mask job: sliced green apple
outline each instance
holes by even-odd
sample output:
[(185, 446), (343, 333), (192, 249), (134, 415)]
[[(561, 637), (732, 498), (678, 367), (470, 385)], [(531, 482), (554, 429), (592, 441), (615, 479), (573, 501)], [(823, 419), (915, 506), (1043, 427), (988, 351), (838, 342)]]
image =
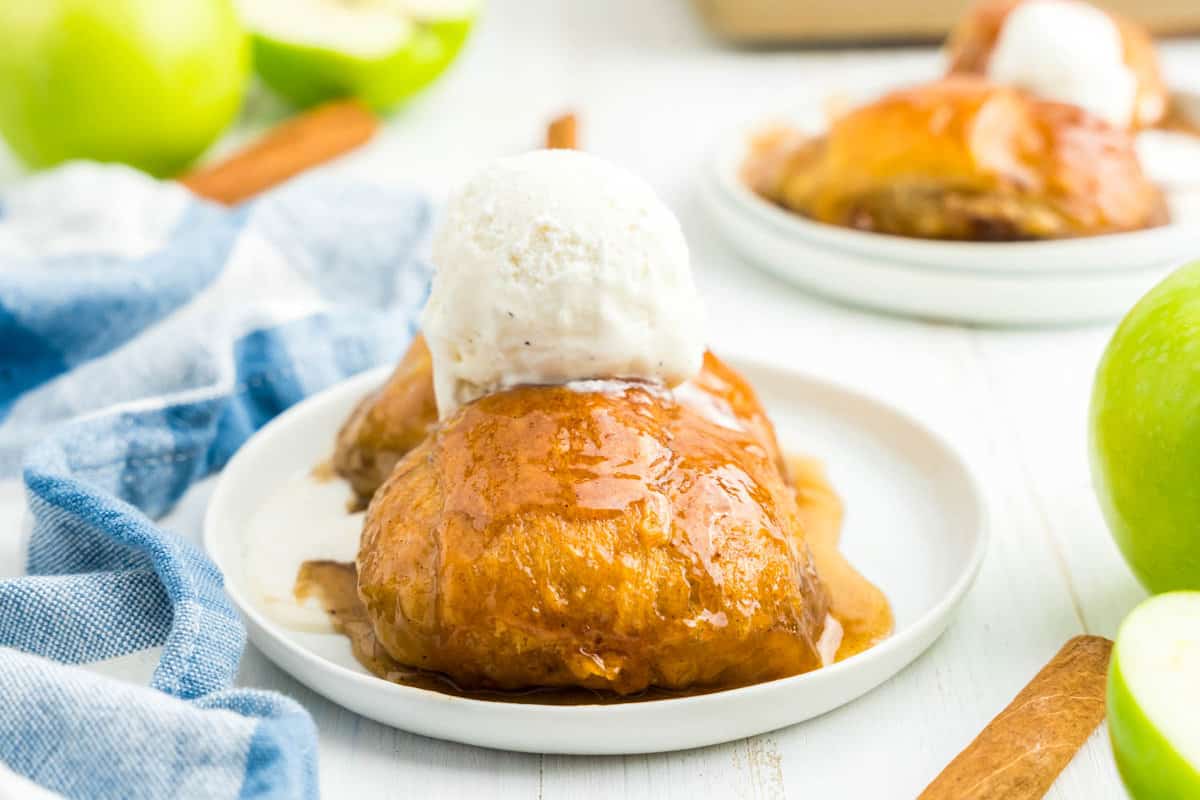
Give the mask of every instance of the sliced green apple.
[(239, 0), (240, 14), (253, 35), (256, 71), (270, 87), (301, 108), (338, 97), (357, 97), (378, 111), (386, 111), (429, 85), (449, 66), (461, 49), (477, 15), (479, 0)]
[(1200, 797), (1200, 592), (1176, 592), (1155, 596), (1138, 606), (1121, 625), (1113, 652), (1108, 683), (1108, 720), (1114, 755), (1124, 782), (1135, 800), (1182, 800)]

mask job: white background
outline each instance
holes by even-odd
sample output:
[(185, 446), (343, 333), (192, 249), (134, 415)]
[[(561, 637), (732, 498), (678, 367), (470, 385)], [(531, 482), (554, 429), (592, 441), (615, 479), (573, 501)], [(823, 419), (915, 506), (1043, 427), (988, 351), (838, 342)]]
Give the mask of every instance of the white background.
[[(879, 316), (826, 303), (756, 271), (723, 246), (696, 200), (695, 186), (712, 142), (740, 122), (811, 97), (935, 76), (941, 62), (933, 49), (883, 50), (750, 51), (725, 48), (702, 29), (685, 0), (562, 2), (555, 0), (493, 0), (464, 58), (435, 90), (395, 116), (377, 142), (335, 166), (373, 179), (420, 184), (436, 194), (487, 158), (538, 146), (547, 120), (567, 108), (580, 112), (585, 148), (643, 174), (682, 217), (708, 308), (713, 349), (787, 365), (872, 391), (921, 418), (957, 442), (977, 469), (989, 502), (993, 541), (983, 571), (948, 633), (918, 662), (861, 700), (809, 723), (736, 743), (683, 753), (605, 758), (508, 754), (424, 739), (365, 720), (305, 690), (251, 648), (244, 658), (241, 683), (287, 692), (311, 709), (321, 733), (321, 784), (325, 797), (664, 798), (909, 798), (915, 796), (1071, 635), (1084, 632), (1112, 636), (1122, 618), (1142, 596), (1111, 543), (1092, 494), (1086, 454), (1086, 411), (1093, 369), (1111, 330), (1109, 326), (1046, 331), (985, 330)], [(1099, 731), (1048, 794), (1053, 798), (1123, 798), (1104, 732)], [(1200, 73), (1200, 43), (1181, 41), (1163, 45), (1168, 75), (1176, 86)], [(261, 129), (280, 113), (274, 101), (256, 94), (241, 125), (223, 149)], [(0, 531), (14, 531), (23, 507), (19, 488), (0, 485)], [(208, 486), (194, 491), (174, 517), (176, 526), (195, 535)], [(0, 574), (18, 569), (10, 537), (0, 538)], [(15, 177), (12, 164), (0, 164), (0, 178)]]

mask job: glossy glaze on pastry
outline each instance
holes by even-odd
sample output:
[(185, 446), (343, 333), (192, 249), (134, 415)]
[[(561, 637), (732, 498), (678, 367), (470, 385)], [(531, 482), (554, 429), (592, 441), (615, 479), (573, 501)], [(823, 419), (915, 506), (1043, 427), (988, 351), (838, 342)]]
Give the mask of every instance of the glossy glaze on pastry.
[(1039, 100), (1023, 92), (963, 75), (891, 93), (833, 121), (826, 136), (807, 140), (787, 131), (773, 131), (753, 147), (742, 176), (754, 190), (776, 203), (821, 222), (875, 232), (920, 238), (990, 241), (1075, 237), (1141, 229), (1166, 221), (1162, 193), (1144, 176), (1130, 135), (1076, 107)]
[[(437, 420), (430, 353), (423, 337), (418, 335), (382, 389), (363, 398), (339, 431), (332, 464), (335, 471), (349, 482), (363, 507), (403, 455), (420, 443)], [(707, 414), (732, 415), (758, 438), (781, 469), (785, 469), (770, 422), (752, 390), (741, 377), (709, 351), (705, 356), (700, 373), (675, 391), (682, 401), (696, 405)]]

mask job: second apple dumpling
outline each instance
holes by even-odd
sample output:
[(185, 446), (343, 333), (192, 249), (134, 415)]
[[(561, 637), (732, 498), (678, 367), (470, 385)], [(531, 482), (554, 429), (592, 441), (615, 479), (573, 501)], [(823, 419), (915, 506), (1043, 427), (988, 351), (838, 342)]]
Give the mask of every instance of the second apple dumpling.
[(1076, 106), (1042, 100), (1020, 90), (968, 76), (958, 76), (890, 93), (833, 121), (826, 136), (811, 138), (775, 133), (752, 152), (743, 174), (751, 187), (769, 200), (820, 222), (879, 233), (922, 238), (997, 241), (1075, 237), (1135, 230), (1164, 223), (1166, 211), (1162, 193), (1143, 173), (1131, 135)]

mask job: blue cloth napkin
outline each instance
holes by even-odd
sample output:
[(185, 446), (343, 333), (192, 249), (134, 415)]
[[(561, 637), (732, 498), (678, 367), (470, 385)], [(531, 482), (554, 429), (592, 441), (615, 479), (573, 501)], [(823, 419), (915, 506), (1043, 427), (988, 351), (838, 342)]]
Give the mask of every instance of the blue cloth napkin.
[[(316, 731), (307, 713), (291, 699), (268, 692), (231, 689), (246, 635), (224, 592), (220, 573), (195, 544), (155, 523), (193, 483), (219, 469), (251, 433), (298, 400), (367, 367), (397, 358), (413, 334), (430, 275), (423, 253), (431, 210), (421, 195), (313, 174), (233, 211), (200, 201), (181, 188), (120, 167), (74, 164), (29, 181), (0, 198), (0, 475), (15, 474), (22, 462), (33, 527), (28, 543), (27, 576), (0, 581), (0, 764), (52, 791), (79, 798), (301, 798), (317, 796)], [(156, 649), (162, 648), (149, 688), (118, 680), (81, 666)]]

